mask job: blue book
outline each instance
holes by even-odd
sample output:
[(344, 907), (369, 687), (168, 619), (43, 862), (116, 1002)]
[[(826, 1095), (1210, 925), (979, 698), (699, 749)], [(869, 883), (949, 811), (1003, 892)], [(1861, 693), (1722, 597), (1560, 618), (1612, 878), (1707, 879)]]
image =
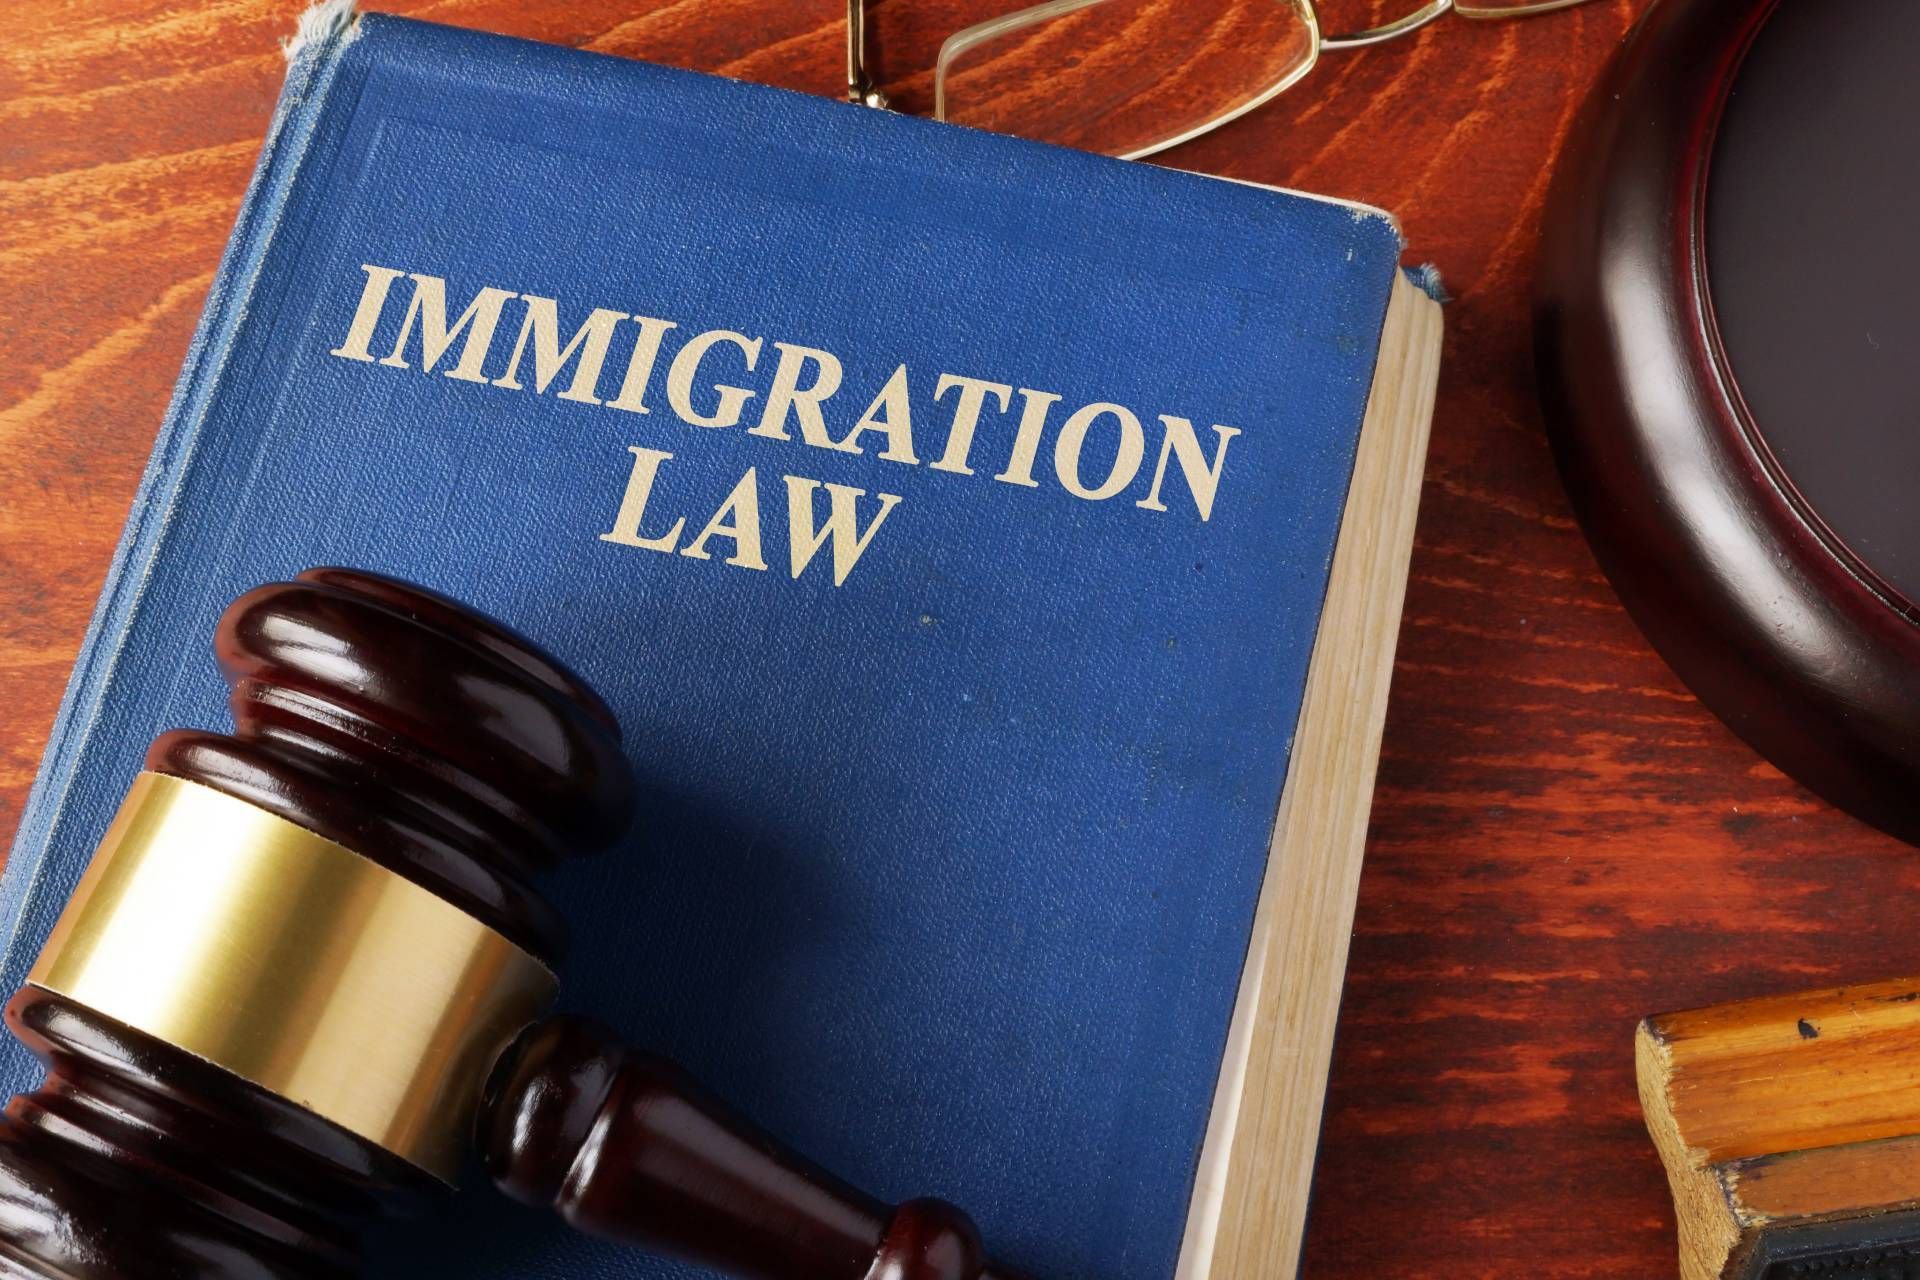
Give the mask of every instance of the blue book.
[[(236, 594), (316, 564), (350, 564), (417, 581), (496, 615), (576, 668), (616, 710), (646, 795), (630, 846), (543, 885), (573, 926), (562, 1002), (683, 1063), (764, 1125), (885, 1200), (939, 1194), (972, 1211), (998, 1258), (1041, 1277), (1128, 1280), (1285, 1273), (1298, 1247), (1437, 366), (1439, 308), (1403, 276), (1392, 220), (1363, 207), (1066, 151), (752, 85), (372, 14), (304, 39), (92, 624), (0, 885), (6, 991), (20, 984), (157, 732), (228, 724), (208, 637)], [(662, 1280), (699, 1271), (583, 1239), (478, 1185), (437, 1218), (381, 1229), (375, 1276)], [(40, 1067), (7, 1039), (0, 1086), (32, 1088)]]

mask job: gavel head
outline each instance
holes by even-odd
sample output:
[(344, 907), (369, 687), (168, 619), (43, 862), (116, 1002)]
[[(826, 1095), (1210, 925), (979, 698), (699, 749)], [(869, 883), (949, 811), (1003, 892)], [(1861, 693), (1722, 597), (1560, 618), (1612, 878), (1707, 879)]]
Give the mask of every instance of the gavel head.
[(528, 641), (463, 605), (410, 585), (356, 570), (321, 568), (247, 593), (226, 610), (215, 636), (215, 652), (232, 689), (233, 735), (177, 730), (157, 738), (147, 758), (148, 771), (199, 783), (330, 839), (436, 894), (550, 963), (557, 957), (563, 927), (530, 882), (564, 857), (600, 851), (619, 837), (629, 823), (633, 784), (614, 716), (583, 682)]
[(232, 687), (233, 734), (178, 730), (161, 737), (27, 982), (5, 1011), (13, 1032), (49, 1065), (47, 1084), (14, 1100), (0, 1129), (0, 1273), (70, 1278), (336, 1276), (356, 1267), (351, 1220), (379, 1210), (405, 1210), (455, 1180), (466, 1157), (488, 1071), (552, 995), (562, 928), (531, 882), (558, 859), (611, 846), (630, 822), (633, 784), (612, 713), (574, 676), (520, 637), (445, 598), (370, 573), (323, 568), (242, 596), (221, 619), (215, 650)]

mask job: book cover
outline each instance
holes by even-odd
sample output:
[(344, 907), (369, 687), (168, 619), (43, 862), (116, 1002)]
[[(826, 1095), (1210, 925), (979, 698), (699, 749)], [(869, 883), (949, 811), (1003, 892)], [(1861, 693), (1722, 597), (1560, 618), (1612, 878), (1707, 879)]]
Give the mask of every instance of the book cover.
[[(370, 14), (301, 48), (0, 883), (7, 990), (19, 984), (157, 732), (224, 723), (224, 688), (205, 647), (225, 602), (254, 584), (332, 562), (403, 576), (486, 609), (581, 671), (619, 714), (646, 797), (629, 846), (544, 884), (574, 928), (563, 1002), (684, 1063), (773, 1130), (885, 1199), (935, 1193), (967, 1206), (1006, 1261), (1046, 1277), (1165, 1278), (1178, 1256), (1397, 263), (1396, 229), (1368, 210), (1085, 155), (642, 64)], [(477, 1188), (442, 1218), (388, 1231), (377, 1276), (677, 1278), (693, 1270), (590, 1242)], [(12, 1040), (0, 1052), (0, 1085), (30, 1088), (38, 1068)]]

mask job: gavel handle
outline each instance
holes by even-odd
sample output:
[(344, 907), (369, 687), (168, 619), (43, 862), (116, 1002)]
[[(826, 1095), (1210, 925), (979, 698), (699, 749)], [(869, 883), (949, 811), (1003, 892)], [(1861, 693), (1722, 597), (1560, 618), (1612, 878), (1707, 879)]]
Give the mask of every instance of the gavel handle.
[(890, 1209), (779, 1144), (664, 1059), (628, 1051), (609, 1030), (588, 1020), (552, 1018), (524, 1035), (497, 1070), (483, 1107), (479, 1138), (484, 1162), (495, 1183), (518, 1200), (552, 1208), (576, 1230), (686, 1259), (747, 1280), (1022, 1280), (1014, 1273), (988, 1264), (977, 1229), (964, 1212), (940, 1200), (913, 1200)]

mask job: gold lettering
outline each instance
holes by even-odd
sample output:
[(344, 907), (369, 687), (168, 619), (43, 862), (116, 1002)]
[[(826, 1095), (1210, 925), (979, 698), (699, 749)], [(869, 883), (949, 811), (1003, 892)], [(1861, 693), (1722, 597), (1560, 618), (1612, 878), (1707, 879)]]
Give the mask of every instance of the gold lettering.
[[(1144, 458), (1144, 433), (1138, 418), (1124, 407), (1108, 403), (1094, 403), (1076, 411), (1063, 425), (1054, 453), (1056, 475), (1069, 493), (1086, 500), (1104, 500), (1120, 492), (1134, 479)], [(1081, 454), (1091, 426), (1103, 416), (1112, 416), (1120, 427), (1120, 437), (1114, 462), (1105, 481), (1092, 489), (1083, 485), (1080, 471)]]
[(660, 465), (673, 457), (671, 453), (629, 445), (628, 451), (634, 456), (634, 463), (621, 505), (610, 530), (599, 536), (600, 540), (667, 553), (673, 552), (685, 525), (684, 517), (677, 520), (666, 534), (651, 539), (642, 535), (641, 528), (647, 506)]
[(363, 263), (361, 269), (368, 275), (347, 335), (342, 344), (328, 352), (334, 356), (369, 363), (374, 362), (369, 346), (384, 308), (391, 284), (403, 272)]
[(680, 554), (687, 557), (704, 560), (711, 558), (705, 548), (709, 539), (718, 536), (730, 538), (734, 543), (734, 552), (725, 559), (729, 565), (765, 571), (768, 567), (761, 556), (761, 537), (756, 470), (749, 468), (714, 515), (693, 541)]
[(876, 431), (884, 434), (887, 443), (877, 457), (906, 464), (916, 464), (918, 460), (913, 447), (911, 424), (911, 407), (907, 366), (902, 364), (896, 370), (846, 438), (837, 446), (853, 453), (862, 453), (856, 439), (865, 431)]
[(1029, 487), (1039, 487), (1032, 474), (1039, 444), (1051, 406), (1061, 399), (1060, 395), (1023, 388), (1020, 393), (1024, 400), (1023, 412), (1006, 469), (994, 477), (998, 481)]
[(639, 316), (631, 317), (641, 330), (629, 359), (621, 387), (616, 399), (606, 402), (608, 407), (641, 414), (649, 413), (644, 398), (666, 332), (677, 327), (674, 322)]
[(391, 367), (408, 368), (404, 350), (417, 322), (420, 330), (421, 370), (429, 373), (463, 332), (467, 335), (457, 364), (444, 375), (449, 378), (476, 383), (486, 383), (483, 369), (505, 301), (515, 296), (511, 291), (492, 287), (482, 288), (451, 328), (446, 325), (445, 282), (441, 278), (412, 273), (413, 292), (393, 351), (378, 363)]
[(1182, 472), (1202, 522), (1209, 521), (1223, 469), (1225, 455), (1231, 439), (1241, 433), (1239, 428), (1215, 424), (1212, 428), (1219, 439), (1212, 463), (1207, 464), (1191, 420), (1162, 413), (1161, 421), (1167, 428), (1149, 492), (1146, 498), (1135, 505), (1140, 508), (1163, 512), (1169, 510), (1161, 501), (1161, 490), (1170, 452), (1179, 459)]
[[(842, 359), (827, 350), (720, 329), (696, 333), (667, 362), (663, 394), (652, 386), (669, 335), (680, 322), (594, 307), (570, 335), (562, 333), (558, 300), (489, 286), (479, 288), (450, 325), (446, 280), (363, 262), (361, 288), (345, 334), (330, 356), (431, 373), (483, 384), (506, 302), (517, 298), (526, 307), (504, 371), (490, 385), (522, 391), (522, 361), (531, 355), (531, 390), (543, 395), (566, 375), (560, 399), (648, 415), (648, 396), (664, 394), (673, 414), (692, 427), (725, 428), (744, 424), (747, 405), (764, 389), (765, 398), (747, 434), (859, 455), (915, 466), (923, 464), (914, 437), (916, 407), (924, 442), (929, 408), (913, 399), (927, 390), (899, 363), (843, 438), (833, 438), (824, 409), (847, 381)], [(750, 467), (685, 548), (686, 517), (656, 536), (644, 532), (648, 505), (669, 452), (629, 445), (633, 463), (611, 528), (597, 537), (605, 541), (709, 561), (714, 539), (730, 539), (726, 564), (766, 571), (757, 472)], [(788, 503), (790, 572), (797, 580), (831, 543), (834, 585), (843, 585), (902, 497), (791, 475), (784, 477)], [(1117, 403), (1095, 402), (1073, 411), (1059, 427), (1052, 448), (1053, 472), (1062, 489), (1084, 501), (1105, 501), (1131, 489), (1144, 472), (1147, 446), (1141, 416)], [(1166, 513), (1169, 464), (1174, 461), (1200, 521), (1211, 521), (1235, 427), (1215, 424), (1210, 454), (1191, 419), (1163, 412), (1161, 449), (1138, 509)], [(1012, 414), (1013, 386), (942, 372), (936, 376), (931, 403), (952, 414), (929, 468), (968, 477), (983, 413)], [(1036, 470), (1061, 394), (1021, 387), (1019, 411), (996, 482), (1039, 489)], [(746, 375), (753, 375), (769, 340), (780, 356), (768, 378), (734, 386), (706, 362), (717, 347), (733, 347)], [(613, 400), (599, 399), (600, 382), (616, 336), (629, 318), (637, 329)], [(375, 359), (395, 284), (405, 275), (411, 290), (390, 353)], [(815, 492), (825, 486), (826, 512), (815, 511)]]
[(814, 525), (814, 491), (821, 486), (817, 481), (790, 475), (784, 477), (788, 492), (790, 565), (792, 577), (798, 580), (825, 541), (832, 540), (834, 586), (841, 586), (893, 508), (902, 500), (897, 494), (876, 494), (881, 507), (863, 533), (858, 526), (858, 500), (865, 496), (865, 490), (831, 483), (825, 485), (830, 497), (830, 514), (824, 525)]
[(580, 353), (573, 380), (558, 398), (594, 405), (603, 403), (595, 393), (610, 342), (620, 321), (627, 318), (626, 313), (596, 307), (563, 348), (559, 344), (557, 302), (551, 298), (521, 294), (527, 310), (505, 373), (491, 384), (506, 389), (522, 389), (516, 375), (531, 334), (534, 346), (535, 393), (544, 393), (565, 365)]
[[(750, 429), (748, 434), (788, 441), (785, 424), (790, 413), (799, 421), (803, 440), (810, 445), (843, 451), (858, 452), (832, 440), (827, 432), (820, 405), (839, 390), (843, 375), (841, 361), (830, 352), (776, 341), (781, 355), (759, 425)], [(802, 390), (798, 384), (808, 364), (816, 365), (817, 371), (810, 386)]]
[(1007, 409), (1013, 389), (1008, 385), (942, 373), (936, 387), (935, 401), (943, 399), (948, 390), (956, 387), (960, 390), (946, 448), (941, 458), (932, 464), (933, 469), (965, 475), (974, 474), (967, 462), (984, 400), (989, 393), (995, 397), (1003, 414)]
[(718, 404), (713, 414), (701, 414), (693, 406), (691, 397), (694, 381), (704, 358), (713, 347), (723, 342), (735, 346), (744, 353), (746, 371), (753, 371), (763, 344), (763, 339), (750, 339), (733, 331), (715, 330), (700, 334), (688, 341), (676, 355), (669, 369), (667, 388), (670, 405), (680, 418), (691, 425), (712, 428), (732, 427), (740, 420), (742, 407), (755, 393), (747, 389), (717, 384)]

